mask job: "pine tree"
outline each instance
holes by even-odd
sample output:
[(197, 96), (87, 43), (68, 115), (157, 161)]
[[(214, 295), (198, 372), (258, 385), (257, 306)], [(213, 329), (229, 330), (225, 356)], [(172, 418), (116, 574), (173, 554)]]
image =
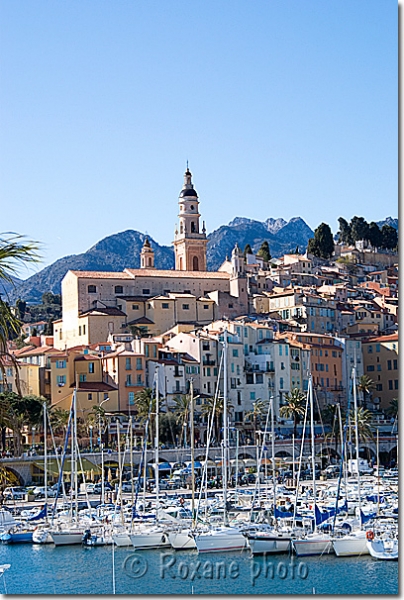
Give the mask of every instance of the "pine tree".
[(253, 254), (250, 244), (247, 243), (244, 249), (243, 256), (244, 254), (244, 258), (246, 258), (247, 254)]
[(331, 230), (328, 224), (322, 222), (316, 229), (314, 233), (314, 238), (309, 239), (308, 246), (308, 252), (312, 254), (317, 257), (328, 259), (331, 257), (334, 251), (334, 243)]
[(271, 256), (268, 242), (264, 241), (261, 246), (257, 253), (257, 256), (260, 256), (264, 261), (268, 262), (271, 260)]

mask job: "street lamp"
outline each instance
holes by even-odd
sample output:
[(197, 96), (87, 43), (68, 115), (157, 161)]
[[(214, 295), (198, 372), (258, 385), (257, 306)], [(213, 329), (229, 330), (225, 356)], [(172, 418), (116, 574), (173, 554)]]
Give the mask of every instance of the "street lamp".
[(35, 426), (32, 426), (32, 449), (34, 449), (35, 445), (35, 430), (36, 430)]

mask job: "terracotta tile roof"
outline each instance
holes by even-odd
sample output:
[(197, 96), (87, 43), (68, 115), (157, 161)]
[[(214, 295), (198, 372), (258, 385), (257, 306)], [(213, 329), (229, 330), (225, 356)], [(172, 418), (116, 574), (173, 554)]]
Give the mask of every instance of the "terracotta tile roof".
[(80, 317), (87, 316), (103, 316), (107, 315), (112, 316), (126, 316), (126, 313), (125, 313), (117, 308), (113, 307), (107, 307), (103, 308), (95, 308), (87, 310), (79, 314)]
[(164, 270), (132, 269), (125, 269), (124, 273), (127, 273), (134, 278), (137, 277), (155, 277), (174, 278), (209, 279), (214, 279), (229, 280), (231, 274), (224, 272), (183, 271), (171, 270)]
[(366, 338), (366, 342), (372, 343), (373, 342), (391, 342), (398, 341), (398, 333), (394, 333), (392, 334), (375, 337), (371, 337), (367, 339)]
[(19, 357), (31, 356), (35, 356), (45, 354), (52, 353), (56, 351), (58, 351), (53, 347), (46, 346), (42, 346), (40, 347), (35, 347), (34, 349), (30, 349), (23, 353), (19, 354)]
[[(114, 386), (104, 382), (79, 382), (78, 387), (78, 391), (95, 392), (105, 392), (118, 390), (118, 386)], [(69, 388), (74, 388), (76, 383), (72, 383)]]
[(143, 324), (147, 325), (149, 324), (153, 324), (155, 323), (146, 317), (141, 317), (128, 323), (128, 325), (139, 325)]
[(128, 273), (123, 271), (121, 272), (96, 271), (82, 271), (70, 270), (69, 272), (73, 274), (79, 278), (102, 279), (131, 279), (131, 277)]

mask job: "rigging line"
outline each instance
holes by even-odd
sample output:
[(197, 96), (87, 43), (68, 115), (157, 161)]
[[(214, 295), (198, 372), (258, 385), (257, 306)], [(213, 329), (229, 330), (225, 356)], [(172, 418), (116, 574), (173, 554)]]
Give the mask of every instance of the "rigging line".
[[(205, 483), (205, 479), (207, 480), (207, 463), (209, 459), (209, 454), (210, 444), (213, 428), (216, 405), (219, 393), (219, 384), (220, 378), (224, 357), (224, 352), (222, 352), (219, 367), (218, 374), (218, 378), (216, 384), (216, 388), (214, 398), (214, 402), (211, 415), (210, 424), (208, 419), (208, 434), (207, 441), (205, 458), (205, 462), (202, 474), (201, 483), (199, 493), (197, 506), (195, 520), (197, 520), (199, 512), (200, 503), (201, 503), (203, 487)], [(207, 481), (206, 482), (206, 503), (207, 501)]]
[[(304, 419), (302, 435), (302, 440), (299, 461), (299, 466), (296, 483), (296, 490), (293, 516), (292, 527), (296, 526), (295, 525), (297, 506), (297, 502), (299, 490), (301, 470), (303, 455), (305, 437), (307, 418), (308, 413), (309, 397), (309, 391), (308, 389), (306, 400), (305, 416)], [(294, 461), (294, 456), (293, 459)]]

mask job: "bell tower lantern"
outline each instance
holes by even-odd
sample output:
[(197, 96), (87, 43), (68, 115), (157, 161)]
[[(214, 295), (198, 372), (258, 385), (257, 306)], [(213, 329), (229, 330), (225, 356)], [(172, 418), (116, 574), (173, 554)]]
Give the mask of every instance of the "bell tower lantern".
[(203, 221), (202, 230), (200, 227), (200, 219), (198, 195), (192, 183), (192, 174), (187, 167), (184, 176), (184, 184), (179, 196), (179, 213), (178, 217), (179, 221), (175, 233), (174, 241), (175, 255), (175, 269), (183, 271), (206, 271), (206, 251), (207, 241), (205, 225)]

